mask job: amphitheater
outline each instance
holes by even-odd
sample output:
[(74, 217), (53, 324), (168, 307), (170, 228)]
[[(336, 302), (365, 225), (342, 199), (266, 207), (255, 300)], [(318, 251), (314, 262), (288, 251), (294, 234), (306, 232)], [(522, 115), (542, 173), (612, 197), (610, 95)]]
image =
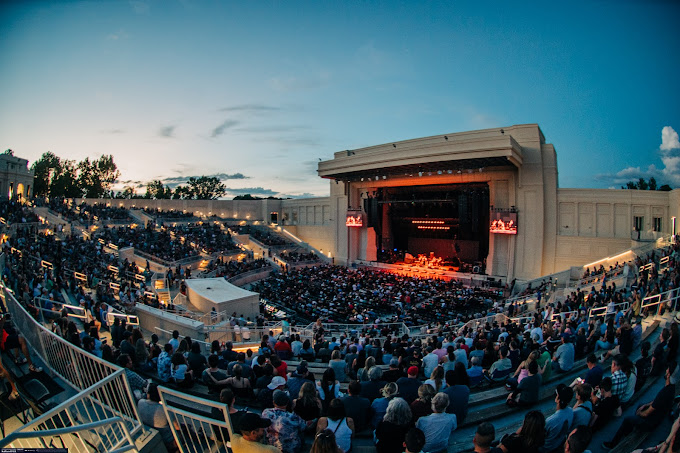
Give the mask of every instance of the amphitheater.
[[(332, 160), (318, 162), (318, 175), (329, 180), (329, 197), (285, 200), (4, 199), (1, 203), (3, 281), (0, 296), (8, 324), (26, 338), (33, 362), (44, 370), (34, 374), (8, 350), (1, 360), (19, 395), (3, 386), (0, 448), (67, 448), (71, 451), (232, 452), (221, 432), (236, 433), (227, 409), (211, 386), (196, 378), (191, 388), (164, 380), (153, 361), (138, 364), (136, 374), (159, 385), (165, 428), (145, 425), (137, 405), (136, 384), (114, 358), (121, 340), (113, 327), (123, 324), (140, 332), (148, 355), (153, 334), (161, 350), (177, 330), (180, 340), (190, 337), (204, 358), (231, 343), (234, 353), (269, 349), (285, 363), (275, 372), (295, 371), (303, 359), (318, 380), (329, 367), (332, 338), (345, 356), (344, 340), (368, 345), (381, 341), (376, 366), (387, 372), (382, 355), (400, 356), (384, 343), (420, 350), (457, 337), (499, 345), (500, 327), (519, 339), (539, 321), (548, 337), (544, 349), (572, 324), (599, 329), (599, 322), (611, 316), (619, 323), (641, 319), (641, 337), (628, 357), (633, 363), (641, 357), (640, 342), (649, 341), (654, 352), (663, 332), (677, 322), (680, 244), (675, 222), (680, 212), (680, 188), (669, 192), (559, 188), (556, 153), (535, 123), (416, 139), (337, 152)], [(472, 438), (481, 422), (492, 422), (497, 440), (520, 429), (528, 409), (506, 406), (505, 374), (495, 381), (471, 380), (467, 415), (449, 436), (447, 452), (473, 451)], [(555, 412), (555, 389), (587, 374), (586, 353), (581, 353), (569, 371), (544, 378), (534, 408), (548, 417)], [(632, 430), (612, 451), (623, 452), (659, 444), (670, 433), (672, 422), (667, 416), (653, 431)], [(632, 415), (639, 404), (652, 401), (664, 384), (662, 376), (650, 376), (628, 401), (622, 416)], [(266, 341), (283, 335), (290, 344), (297, 338), (317, 347), (310, 357), (280, 349)], [(622, 418), (615, 418), (594, 434), (588, 450), (599, 453), (619, 428)], [(372, 427), (354, 433), (352, 452), (376, 452)], [(84, 346), (94, 343), (83, 329), (93, 319), (102, 326), (96, 351)], [(258, 398), (243, 396), (236, 399), (236, 408), (262, 413)], [(303, 453), (311, 450), (314, 431), (301, 435)], [(340, 383), (341, 400), (348, 391), (348, 378)], [(601, 365), (608, 377), (611, 357)], [(431, 378), (420, 369), (420, 381)]]

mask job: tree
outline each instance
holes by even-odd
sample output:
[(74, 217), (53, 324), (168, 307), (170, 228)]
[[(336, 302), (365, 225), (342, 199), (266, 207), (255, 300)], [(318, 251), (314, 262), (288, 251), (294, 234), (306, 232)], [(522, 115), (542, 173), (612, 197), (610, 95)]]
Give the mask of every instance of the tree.
[(250, 194), (242, 194), (244, 195), (239, 195), (234, 197), (233, 200), (260, 200), (261, 198), (259, 197), (255, 197)]
[(183, 200), (188, 199), (193, 199), (192, 194), (190, 188), (187, 186), (180, 185), (176, 187), (174, 192), (172, 196), (172, 199), (179, 199)]
[(100, 198), (106, 196), (109, 192), (113, 183), (119, 178), (120, 172), (117, 168), (112, 155), (102, 155), (99, 159), (91, 161), (87, 158), (82, 161), (78, 164), (78, 184), (83, 195), (88, 198)]
[(172, 195), (172, 190), (168, 187), (163, 185), (162, 180), (154, 180), (147, 183), (147, 190), (144, 198), (151, 199), (170, 199)]
[(137, 198), (135, 190), (135, 188), (131, 186), (125, 186), (123, 191), (118, 193), (118, 198), (127, 199)]
[(32, 164), (31, 168), (34, 173), (34, 195), (39, 196), (66, 197), (77, 197), (81, 195), (80, 191), (77, 184), (77, 174), (75, 161), (69, 160), (63, 160), (50, 151), (48, 151)]
[(625, 188), (624, 186), (620, 187), (623, 189), (638, 190), (648, 190), (669, 191), (673, 189), (667, 184), (660, 185), (659, 187), (656, 180), (654, 177), (650, 177), (649, 181), (647, 181), (643, 178), (641, 178), (637, 181), (631, 181), (627, 182)]
[(206, 200), (212, 200), (217, 199), (225, 195), (226, 191), (225, 185), (216, 177), (202, 176), (198, 178), (191, 177), (188, 182), (189, 189), (193, 199)]

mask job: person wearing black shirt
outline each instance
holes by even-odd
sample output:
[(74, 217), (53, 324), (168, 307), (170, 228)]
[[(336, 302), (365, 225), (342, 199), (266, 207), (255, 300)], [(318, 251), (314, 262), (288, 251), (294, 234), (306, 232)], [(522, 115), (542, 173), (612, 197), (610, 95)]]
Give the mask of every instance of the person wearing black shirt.
[(396, 383), (399, 389), (400, 396), (410, 405), (418, 396), (418, 390), (421, 384), (417, 377), (419, 372), (418, 368), (414, 366), (408, 367), (408, 377), (403, 377), (399, 379)]
[(366, 398), (359, 396), (363, 385), (358, 381), (351, 381), (348, 388), (349, 395), (341, 400), (345, 408), (346, 416), (352, 419), (356, 428), (356, 432), (360, 432), (367, 429), (372, 416), (371, 411), (372, 410), (370, 401)]
[(609, 449), (614, 448), (620, 441), (625, 436), (632, 431), (636, 427), (642, 430), (649, 431), (658, 426), (671, 409), (675, 394), (675, 385), (671, 383), (671, 376), (675, 370), (676, 364), (672, 361), (666, 369), (665, 376), (665, 385), (659, 392), (653, 401), (639, 407), (634, 415), (625, 417), (620, 427), (611, 441), (602, 443), (603, 447)]
[(387, 382), (395, 382), (400, 378), (404, 377), (404, 373), (401, 370), (399, 366), (399, 362), (398, 358), (393, 358), (390, 362), (389, 369), (382, 374), (382, 379)]

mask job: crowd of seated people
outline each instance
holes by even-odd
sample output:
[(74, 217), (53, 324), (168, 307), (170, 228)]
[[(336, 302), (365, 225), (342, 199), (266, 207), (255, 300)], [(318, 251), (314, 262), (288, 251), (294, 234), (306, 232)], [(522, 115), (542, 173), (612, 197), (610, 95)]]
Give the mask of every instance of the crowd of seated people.
[(238, 234), (248, 234), (254, 239), (263, 244), (270, 247), (289, 246), (295, 245), (290, 241), (281, 236), (251, 225), (228, 224), (227, 227)]
[(278, 254), (279, 258), (287, 263), (314, 262), (320, 261), (319, 257), (316, 253), (312, 252), (304, 253), (306, 252), (292, 251), (285, 251)]
[(143, 208), (143, 212), (155, 218), (158, 223), (160, 224), (164, 221), (169, 219), (186, 221), (196, 219), (193, 212), (189, 212), (171, 209), (172, 210), (163, 210), (159, 209)]
[(352, 270), (341, 266), (320, 265), (312, 267), (293, 269), (286, 273), (274, 273), (268, 278), (257, 283), (254, 288), (264, 299), (274, 301), (293, 310), (306, 319), (313, 320), (319, 317), (335, 322), (345, 322), (354, 323), (371, 322), (379, 318), (384, 322), (395, 321), (413, 324), (437, 323), (456, 318), (465, 319), (480, 316), (493, 308), (494, 302), (503, 298), (501, 293), (485, 288), (465, 288), (461, 282), (413, 278), (395, 274), (365, 269)]
[(210, 262), (208, 266), (205, 270), (207, 272), (215, 271), (215, 277), (223, 277), (227, 279), (243, 273), (258, 269), (264, 269), (272, 265), (265, 259), (245, 260), (240, 261), (236, 260), (227, 260), (219, 257), (215, 260)]
[(20, 200), (15, 199), (13, 200), (4, 200), (0, 201), (0, 217), (4, 219), (6, 224), (18, 224), (39, 222), (38, 216)]

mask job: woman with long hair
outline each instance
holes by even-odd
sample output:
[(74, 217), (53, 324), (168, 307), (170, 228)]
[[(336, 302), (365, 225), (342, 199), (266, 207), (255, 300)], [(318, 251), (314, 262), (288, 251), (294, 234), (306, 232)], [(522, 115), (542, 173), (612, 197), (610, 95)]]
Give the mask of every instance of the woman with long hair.
[(504, 453), (537, 453), (544, 444), (545, 436), (545, 417), (539, 410), (533, 410), (526, 414), (522, 427), (517, 430), (517, 432), (504, 436), (501, 440), (499, 446)]
[(328, 429), (324, 429), (316, 434), (314, 442), (311, 448), (309, 453), (343, 453), (342, 449), (337, 445), (335, 435), (332, 431)]
[(331, 368), (327, 368), (324, 372), (321, 380), (317, 382), (317, 388), (322, 404), (322, 413), (326, 414), (331, 400), (341, 397), (339, 392), (340, 384), (335, 378), (335, 371)]
[(372, 356), (371, 356), (366, 359), (364, 367), (358, 371), (357, 376), (357, 380), (362, 381), (369, 381), (370, 379), (368, 374), (369, 370), (375, 366), (376, 366), (376, 359)]
[(513, 377), (509, 378), (506, 383), (506, 388), (512, 390), (516, 389), (518, 385), (524, 378), (528, 376), (528, 368), (529, 364), (533, 361), (537, 361), (540, 355), (538, 350), (533, 350), (526, 359), (519, 365), (514, 374)]
[(456, 365), (456, 361), (455, 350), (454, 346), (447, 346), (447, 353), (442, 359), (441, 365), (444, 369), (444, 373), (450, 370), (454, 370)]
[(444, 380), (445, 373), (444, 368), (440, 365), (435, 367), (429, 379), (428, 379), (423, 383), (430, 385), (436, 393), (441, 391), (448, 386)]
[(251, 381), (243, 377), (243, 369), (242, 365), (237, 363), (233, 366), (232, 370), (233, 376), (220, 380), (215, 379), (212, 373), (206, 373), (212, 380), (215, 386), (228, 386), (232, 389), (235, 396), (242, 398), (252, 398), (254, 393), (250, 382)]
[(185, 388), (189, 388), (193, 386), (192, 375), (192, 371), (188, 369), (186, 359), (181, 352), (175, 352), (172, 357), (171, 364), (171, 380), (180, 387)]
[(382, 397), (374, 400), (371, 405), (373, 412), (373, 416), (371, 424), (374, 428), (377, 427), (378, 423), (383, 420), (385, 414), (390, 401), (398, 395), (398, 387), (396, 383), (390, 382), (385, 385), (381, 391)]
[(305, 382), (301, 387), (297, 398), (293, 400), (292, 406), (293, 408), (293, 412), (299, 415), (304, 421), (312, 421), (318, 419), (320, 416), (322, 408), (322, 404), (317, 394), (316, 388), (312, 382)]
[(470, 386), (470, 380), (465, 365), (461, 362), (457, 362), (454, 368), (454, 372), (456, 375), (456, 382), (460, 385)]
[(388, 404), (386, 413), (382, 421), (379, 422), (374, 433), (374, 438), (377, 453), (392, 453), (402, 451), (406, 432), (413, 426), (411, 409), (406, 401), (400, 397), (395, 397)]
[(333, 431), (336, 438), (336, 443), (343, 453), (346, 453), (351, 450), (351, 444), (355, 429), (353, 419), (346, 416), (345, 406), (341, 400), (336, 398), (330, 402), (327, 416), (319, 419), (316, 431), (320, 432), (326, 429)]
[(362, 350), (358, 352), (357, 356), (353, 361), (352, 366), (352, 370), (357, 377), (360, 369), (364, 368), (366, 361), (366, 354), (365, 350), (362, 349)]

